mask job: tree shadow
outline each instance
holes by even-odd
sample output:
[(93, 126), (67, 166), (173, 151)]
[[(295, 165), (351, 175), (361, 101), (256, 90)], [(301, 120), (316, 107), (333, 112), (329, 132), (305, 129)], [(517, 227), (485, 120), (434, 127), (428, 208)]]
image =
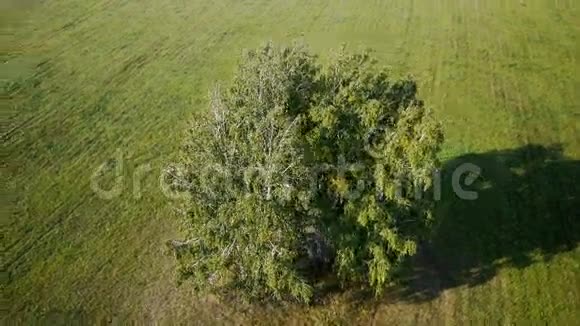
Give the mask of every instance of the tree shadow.
[[(528, 145), (517, 149), (495, 151), (479, 154), (467, 154), (446, 163), (442, 175), (442, 195), (436, 207), (437, 224), (430, 241), (421, 244), (418, 254), (407, 262), (402, 269), (401, 281), (395, 292), (397, 300), (416, 301), (428, 301), (438, 297), (443, 290), (465, 285), (474, 286), (485, 283), (496, 275), (499, 269), (506, 266), (524, 268), (539, 260), (550, 260), (556, 253), (573, 250), (580, 241), (580, 162), (563, 158), (561, 146)], [(473, 163), (482, 169), (479, 177), (469, 186), (465, 186), (465, 178), (459, 180), (463, 188), (477, 191), (479, 197), (475, 200), (461, 200), (452, 189), (452, 172), (463, 163)]]

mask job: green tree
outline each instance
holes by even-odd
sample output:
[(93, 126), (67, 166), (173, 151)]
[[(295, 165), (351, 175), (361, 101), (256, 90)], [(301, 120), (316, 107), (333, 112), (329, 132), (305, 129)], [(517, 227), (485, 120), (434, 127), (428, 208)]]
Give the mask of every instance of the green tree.
[(179, 261), (181, 275), (198, 289), (224, 294), (237, 293), (255, 297), (295, 298), (308, 303), (313, 294), (313, 268), (324, 266), (344, 282), (367, 282), (379, 295), (400, 259), (415, 253), (417, 240), (425, 235), (431, 223), (431, 199), (415, 196), (418, 190), (427, 191), (431, 185), (431, 174), (438, 165), (436, 156), (443, 139), (440, 128), (422, 102), (416, 98), (417, 88), (411, 79), (391, 80), (385, 70), (377, 69), (367, 53), (350, 55), (343, 50), (325, 67), (318, 65), (315, 57), (302, 47), (277, 48), (269, 44), (243, 55), (231, 86), (224, 91), (217, 87), (211, 94), (209, 110), (196, 116), (184, 152), (184, 167), (174, 181), (188, 193), (187, 240), (172, 243)]

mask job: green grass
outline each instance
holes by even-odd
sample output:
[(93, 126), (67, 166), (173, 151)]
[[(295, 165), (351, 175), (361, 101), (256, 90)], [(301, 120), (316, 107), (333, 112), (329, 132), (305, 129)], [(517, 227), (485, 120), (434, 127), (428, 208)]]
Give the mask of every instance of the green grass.
[[(519, 322), (527, 320), (572, 322), (580, 318), (580, 254), (578, 247), (579, 171), (580, 8), (576, 0), (544, 1), (417, 1), (263, 1), (58, 0), (38, 2), (30, 1), (2, 12), (2, 81), (10, 102), (3, 105), (2, 143), (3, 285), (5, 316), (10, 319), (43, 318), (47, 321), (73, 319), (192, 321), (253, 322), (374, 322), (389, 324), (448, 322)], [(314, 307), (237, 307), (206, 298), (196, 299), (186, 286), (176, 287), (173, 258), (165, 254), (162, 243), (179, 235), (179, 220), (170, 202), (160, 193), (158, 180), (161, 168), (174, 160), (192, 111), (205, 109), (207, 91), (215, 81), (228, 80), (240, 51), (268, 40), (287, 42), (300, 38), (323, 56), (346, 41), (352, 48), (372, 47), (381, 64), (391, 66), (395, 74), (413, 74), (419, 82), (421, 95), (445, 125), (446, 140), (442, 155), (448, 171), (455, 163), (469, 161), (482, 165), (482, 177), (474, 186), (481, 190), (479, 201), (459, 202), (446, 187), (436, 213), (441, 222), (429, 253), (423, 253), (409, 265), (408, 282), (394, 288), (381, 301), (355, 300), (347, 293), (333, 295)], [(124, 191), (114, 200), (102, 200), (90, 188), (90, 177), (101, 164), (115, 158), (118, 150), (123, 153)], [(132, 174), (146, 163), (154, 169), (143, 178), (142, 198), (134, 197)]]

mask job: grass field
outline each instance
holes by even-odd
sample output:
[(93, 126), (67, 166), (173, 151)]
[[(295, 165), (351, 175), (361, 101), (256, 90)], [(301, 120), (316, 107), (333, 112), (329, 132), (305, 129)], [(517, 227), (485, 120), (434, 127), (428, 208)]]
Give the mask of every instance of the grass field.
[[(7, 3), (2, 15), (2, 83), (5, 93), (2, 108), (2, 249), (3, 316), (10, 320), (42, 319), (47, 322), (88, 318), (109, 321), (134, 319), (193, 323), (224, 322), (332, 323), (373, 322), (379, 324), (492, 322), (505, 324), (526, 321), (571, 323), (580, 321), (580, 176), (580, 4), (575, 0), (529, 1), (477, 0), (315, 1), (281, 0), (267, 1), (56, 0)], [(443, 123), (447, 140), (441, 155), (447, 171), (459, 162), (471, 162), (483, 167), (482, 178), (474, 185), (481, 197), (473, 202), (458, 201), (451, 193), (445, 177), (443, 199), (436, 208), (440, 223), (432, 244), (410, 263), (402, 284), (393, 287), (382, 301), (356, 299), (349, 292), (330, 295), (318, 305), (274, 307), (237, 306), (205, 298), (196, 299), (187, 286), (176, 287), (173, 257), (165, 253), (163, 242), (179, 236), (179, 220), (171, 202), (162, 195), (159, 185), (160, 170), (175, 158), (192, 111), (205, 109), (209, 87), (216, 81), (229, 79), (240, 51), (268, 40), (284, 42), (301, 39), (323, 56), (346, 41), (351, 48), (372, 47), (381, 64), (391, 66), (395, 74), (413, 74), (419, 83), (421, 95)], [(91, 175), (104, 162), (122, 163), (124, 179), (121, 195), (111, 200), (100, 199), (90, 188)], [(142, 177), (141, 196), (135, 196), (134, 173), (148, 163), (152, 170)]]

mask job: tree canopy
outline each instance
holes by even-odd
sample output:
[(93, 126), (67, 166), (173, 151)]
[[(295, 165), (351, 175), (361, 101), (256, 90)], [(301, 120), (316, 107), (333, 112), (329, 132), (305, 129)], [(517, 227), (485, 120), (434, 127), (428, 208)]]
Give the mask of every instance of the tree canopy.
[(279, 47), (269, 44), (243, 54), (231, 85), (224, 89), (217, 87), (210, 94), (209, 110), (195, 115), (183, 154), (183, 168), (176, 181), (189, 197), (186, 221), (187, 239), (174, 245), (180, 265), (180, 274), (199, 290), (222, 294), (237, 293), (254, 298), (274, 297), (279, 299), (292, 298), (307, 302), (312, 298), (315, 273), (320, 271), (334, 275), (344, 284), (365, 282), (379, 295), (402, 259), (415, 253), (418, 241), (426, 235), (433, 221), (432, 212), (433, 200), (427, 194), (432, 184), (432, 174), (438, 166), (437, 154), (443, 140), (441, 127), (417, 95), (417, 84), (410, 78), (394, 79), (387, 69), (379, 68), (367, 52), (350, 54), (343, 48), (324, 66), (303, 46)]

